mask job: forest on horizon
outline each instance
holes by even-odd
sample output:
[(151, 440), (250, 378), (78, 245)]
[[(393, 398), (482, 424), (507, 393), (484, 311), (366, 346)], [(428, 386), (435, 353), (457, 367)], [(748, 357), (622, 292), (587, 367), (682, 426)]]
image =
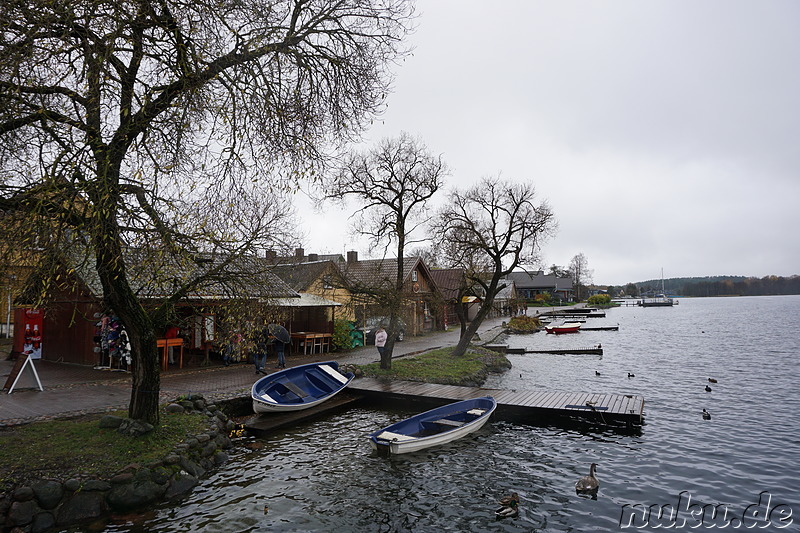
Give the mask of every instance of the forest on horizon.
[[(766, 276), (761, 278), (741, 276), (717, 276), (695, 277), (671, 278), (663, 280), (664, 292), (669, 295), (698, 297), (711, 296), (750, 296), (773, 295), (791, 295), (800, 294), (800, 276), (794, 275), (789, 277), (777, 276)], [(654, 279), (632, 283), (620, 288), (629, 293), (632, 284), (637, 287), (639, 294), (656, 293), (662, 293), (662, 279)]]

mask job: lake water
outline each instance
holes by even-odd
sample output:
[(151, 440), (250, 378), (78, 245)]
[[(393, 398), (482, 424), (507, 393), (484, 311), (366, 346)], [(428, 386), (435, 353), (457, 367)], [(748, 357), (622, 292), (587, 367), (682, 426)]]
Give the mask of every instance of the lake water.
[[(259, 440), (260, 449), (237, 448), (230, 463), (207, 479), (179, 505), (156, 509), (139, 522), (110, 525), (106, 531), (201, 532), (322, 531), (382, 532), (491, 531), (597, 531), (728, 528), (753, 528), (763, 531), (797, 531), (800, 520), (800, 440), (796, 396), (800, 375), (797, 358), (800, 353), (800, 296), (684, 299), (675, 308), (618, 308), (607, 311), (606, 319), (588, 319), (587, 326), (620, 325), (619, 332), (603, 331), (554, 336), (542, 333), (508, 338), (510, 346), (583, 348), (602, 343), (605, 355), (509, 355), (514, 369), (492, 379), (486, 386), (607, 393), (636, 393), (644, 396), (646, 422), (640, 433), (628, 434), (611, 430), (491, 422), (475, 435), (426, 452), (388, 458), (380, 458), (371, 449), (365, 435), (413, 412), (360, 407)], [(601, 486), (596, 500), (575, 495), (574, 484), (595, 461)], [(521, 505), (519, 517), (495, 520), (496, 500), (514, 491), (520, 493)], [(703, 408), (711, 412), (712, 420), (702, 420)]]

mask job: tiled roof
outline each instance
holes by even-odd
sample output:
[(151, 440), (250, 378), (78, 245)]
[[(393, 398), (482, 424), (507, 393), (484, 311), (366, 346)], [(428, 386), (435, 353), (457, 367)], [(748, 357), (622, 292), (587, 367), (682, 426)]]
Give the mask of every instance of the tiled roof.
[(457, 268), (455, 269), (435, 269), (430, 271), (432, 278), (441, 292), (443, 297), (447, 300), (457, 299), (459, 290), (466, 284), (464, 269)]
[(338, 276), (339, 273), (332, 261), (326, 260), (310, 263), (288, 264), (283, 264), (272, 267), (271, 271), (297, 292), (304, 292), (308, 290), (314, 282), (327, 273)]
[[(353, 291), (358, 292), (365, 290), (387, 290), (395, 286), (398, 260), (394, 258), (383, 258), (385, 259), (363, 260), (349, 262), (339, 265), (343, 276)], [(405, 257), (403, 264), (403, 281), (409, 281), (411, 273), (421, 262), (418, 257)]]
[(560, 277), (538, 271), (530, 273), (526, 272), (513, 272), (508, 275), (506, 279), (513, 280), (518, 289), (572, 289), (572, 280), (568, 277)]
[[(215, 273), (189, 291), (184, 299), (191, 300), (218, 300), (245, 296), (259, 299), (282, 298), (296, 298), (299, 294), (270, 271), (271, 266), (264, 258), (248, 255), (236, 257), (225, 265), (230, 256), (219, 254), (202, 254), (192, 258), (153, 254), (135, 248), (126, 252), (126, 266), (130, 285), (138, 296), (145, 299), (158, 299), (170, 296), (187, 280), (198, 277), (218, 268), (219, 272)], [(102, 284), (92, 261), (72, 261), (77, 275), (95, 297), (102, 297)]]

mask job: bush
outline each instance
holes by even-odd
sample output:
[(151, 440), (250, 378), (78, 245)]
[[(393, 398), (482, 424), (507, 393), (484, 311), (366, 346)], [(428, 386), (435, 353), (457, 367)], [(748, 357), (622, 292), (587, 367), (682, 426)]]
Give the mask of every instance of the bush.
[(541, 327), (541, 323), (538, 318), (523, 315), (521, 316), (517, 316), (510, 319), (508, 325), (509, 329), (514, 332), (527, 333), (536, 331)]
[(598, 294), (589, 297), (588, 302), (590, 305), (607, 306), (611, 304), (611, 296), (607, 294)]

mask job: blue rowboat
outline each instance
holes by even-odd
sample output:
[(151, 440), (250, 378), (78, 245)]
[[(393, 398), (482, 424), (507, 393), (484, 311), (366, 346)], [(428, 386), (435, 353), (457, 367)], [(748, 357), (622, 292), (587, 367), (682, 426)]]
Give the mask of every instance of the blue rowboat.
[(381, 454), (396, 454), (409, 453), (456, 440), (480, 429), (487, 421), (498, 405), (492, 397), (488, 396), (453, 403), (416, 415), (386, 427), (369, 435), (371, 446)]
[(260, 379), (252, 386), (251, 393), (253, 408), (256, 413), (282, 412), (303, 410), (313, 407), (333, 397), (347, 386), (354, 377), (353, 373), (342, 374), (338, 369), (338, 363), (334, 361), (329, 361), (302, 365), (286, 369), (266, 376)]

